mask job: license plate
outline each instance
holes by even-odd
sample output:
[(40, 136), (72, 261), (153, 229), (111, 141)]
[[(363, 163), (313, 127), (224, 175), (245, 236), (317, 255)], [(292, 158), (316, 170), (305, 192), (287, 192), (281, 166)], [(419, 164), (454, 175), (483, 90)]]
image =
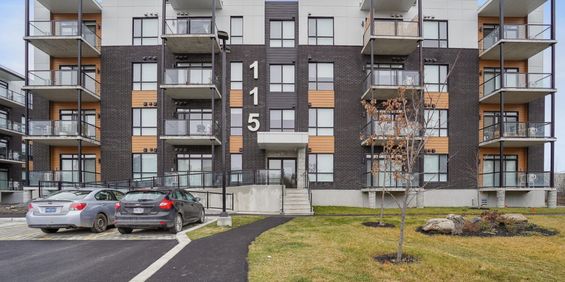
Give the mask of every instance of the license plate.
[(49, 207), (45, 208), (45, 213), (54, 213), (58, 210), (54, 207)]
[(142, 208), (134, 208), (133, 211), (134, 214), (142, 214), (144, 211), (144, 209)]

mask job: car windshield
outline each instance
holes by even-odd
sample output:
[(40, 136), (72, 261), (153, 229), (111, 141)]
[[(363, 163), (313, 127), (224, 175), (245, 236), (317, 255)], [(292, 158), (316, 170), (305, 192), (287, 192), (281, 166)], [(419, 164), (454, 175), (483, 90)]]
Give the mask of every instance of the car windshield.
[(64, 192), (59, 192), (49, 196), (45, 199), (54, 200), (66, 200), (73, 201), (82, 199), (86, 197), (87, 195), (91, 193), (91, 191), (62, 191)]
[(162, 196), (163, 194), (162, 192), (154, 191), (138, 191), (134, 192), (128, 192), (123, 199), (125, 201), (151, 201), (156, 200)]

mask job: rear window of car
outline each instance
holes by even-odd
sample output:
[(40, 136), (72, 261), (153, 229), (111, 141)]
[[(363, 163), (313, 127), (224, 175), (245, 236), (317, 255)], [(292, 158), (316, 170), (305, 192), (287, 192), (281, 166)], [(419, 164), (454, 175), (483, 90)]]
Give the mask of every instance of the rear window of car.
[(69, 201), (79, 200), (85, 198), (89, 193), (90, 195), (91, 191), (62, 191), (64, 192), (59, 192), (54, 194), (47, 197), (47, 199), (52, 200), (71, 200)]
[(135, 192), (129, 192), (124, 196), (123, 200), (128, 201), (147, 201), (156, 200), (165, 194), (161, 193), (163, 192), (153, 191), (137, 191)]

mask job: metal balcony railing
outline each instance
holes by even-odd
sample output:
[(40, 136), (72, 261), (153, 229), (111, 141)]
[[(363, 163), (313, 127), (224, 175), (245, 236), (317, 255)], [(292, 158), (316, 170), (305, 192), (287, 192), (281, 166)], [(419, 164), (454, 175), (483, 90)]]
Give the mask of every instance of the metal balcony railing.
[(82, 22), (82, 36), (79, 32), (79, 24), (78, 20), (52, 20), (48, 21), (29, 21), (30, 33), (30, 37), (70, 37), (81, 36), (83, 40), (89, 44), (96, 49), (100, 50), (100, 46), (101, 42), (100, 38), (95, 32), (90, 29)]
[(17, 132), (23, 134), (25, 133), (25, 127), (23, 124), (5, 119), (6, 118), (0, 118), (0, 130), (3, 129)]
[[(76, 170), (61, 170), (57, 171), (29, 171), (29, 178), (30, 186), (39, 186), (40, 182), (53, 183), (61, 182), (70, 183), (78, 183), (80, 179), (79, 178), (79, 172)], [(98, 180), (97, 177), (100, 174), (96, 172), (82, 171), (82, 179), (84, 183), (90, 182), (94, 183)]]
[[(506, 24), (504, 27), (504, 40), (530, 40), (534, 41), (545, 40), (551, 40), (552, 26), (547, 24), (523, 24), (519, 25), (511, 24)], [(483, 37), (479, 42), (479, 47), (481, 52), (487, 50), (497, 44), (501, 40), (500, 35), (500, 25), (488, 34)]]
[[(0, 88), (0, 97), (13, 102), (22, 106), (23, 107), (25, 107), (25, 95), (8, 89), (6, 88)], [(30, 95), (29, 105), (30, 109), (33, 107), (32, 96)]]
[(374, 22), (374, 32), (371, 32), (371, 28), (370, 25), (366, 27), (363, 38), (366, 44), (372, 36), (385, 37), (419, 37), (419, 23), (416, 21), (387, 20), (380, 20), (376, 19)]
[(7, 191), (19, 191), (23, 189), (23, 183), (20, 181), (7, 180), (3, 180), (1, 181), (0, 182), (0, 190)]
[(373, 87), (412, 87), (419, 86), (419, 71), (392, 70), (384, 70), (380, 69), (378, 70), (370, 71), (368, 72), (364, 81), (365, 90), (369, 89)]
[[(70, 86), (82, 86), (87, 90), (98, 96), (100, 95), (100, 84), (93, 75), (85, 72), (80, 72), (77, 70), (39, 70), (37, 71), (29, 71), (29, 86), (44, 86), (48, 87), (53, 86), (53, 87)], [(79, 74), (82, 73), (82, 85), (79, 85)]]
[(3, 148), (0, 148), (0, 159), (4, 160), (17, 161), (24, 161), (24, 154), (23, 156), (20, 152), (11, 150), (5, 147), (1, 147)]
[(414, 187), (418, 186), (419, 182), (419, 178), (417, 173), (408, 174), (404, 172), (390, 171), (384, 171), (373, 174), (372, 172), (366, 172), (362, 174), (362, 186), (366, 188), (406, 188), (407, 184), (411, 183), (410, 187)]
[[(30, 136), (53, 137), (72, 137), (74, 136), (79, 137), (78, 127), (79, 123), (78, 121), (68, 120), (49, 120), (47, 121), (30, 121), (30, 127), (29, 134)], [(97, 126), (90, 124), (86, 122), (82, 122), (81, 128), (82, 134), (80, 137), (88, 138), (94, 141), (100, 141), (100, 130)]]
[(551, 138), (550, 134), (551, 132), (551, 123), (547, 122), (505, 122), (503, 123), (499, 123), (488, 126), (481, 129), (479, 135), (483, 137), (481, 142), (486, 142), (502, 138), (513, 138), (536, 139), (540, 139)]
[(165, 35), (198, 35), (215, 34), (217, 33), (217, 29), (216, 25), (212, 23), (212, 18), (180, 18), (176, 19), (165, 19)]
[(207, 68), (195, 68), (169, 69), (165, 70), (165, 83), (163, 84), (170, 85), (207, 85), (214, 84), (214, 78), (212, 74), (212, 67)]
[(546, 73), (520, 73), (504, 72), (504, 86), (501, 85), (501, 74), (497, 74), (497, 75), (487, 80), (481, 85), (480, 92), (480, 98), (485, 97), (503, 88), (524, 89), (522, 90), (531, 89), (548, 89), (548, 90), (552, 88), (552, 74)]
[(479, 174), (479, 182), (481, 188), (495, 188), (499, 187), (506, 188), (551, 188), (550, 186), (551, 172), (531, 172), (509, 171), (505, 171), (502, 176), (503, 178), (503, 186), (500, 185), (500, 179), (501, 175), (500, 172), (495, 172), (483, 173)]
[(408, 126), (401, 128), (396, 122), (392, 121), (378, 121), (374, 120), (374, 121), (368, 123), (362, 128), (361, 132), (362, 140), (366, 140), (370, 138), (382, 139), (394, 137), (421, 137), (420, 129), (421, 127), (415, 122), (414, 122)]
[(213, 124), (213, 122), (210, 118), (210, 120), (165, 120), (165, 136), (212, 136), (218, 132), (219, 132), (219, 127), (217, 123)]

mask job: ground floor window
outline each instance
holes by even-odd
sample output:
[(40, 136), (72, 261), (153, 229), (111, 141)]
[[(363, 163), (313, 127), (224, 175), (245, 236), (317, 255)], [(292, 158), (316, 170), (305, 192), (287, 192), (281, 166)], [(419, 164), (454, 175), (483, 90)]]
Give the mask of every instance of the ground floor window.
[(309, 154), (308, 164), (309, 170), (309, 182), (333, 182), (334, 176), (334, 154)]
[[(495, 187), (500, 186), (500, 155), (486, 155), (483, 159), (483, 173), (482, 175), (483, 187)], [(510, 187), (518, 186), (518, 176), (517, 178), (518, 170), (518, 155), (504, 155), (504, 185)]]
[(212, 164), (212, 154), (177, 154), (177, 170), (180, 176), (181, 185), (185, 185), (191, 187), (207, 187), (212, 186), (214, 179)]
[(402, 174), (403, 172), (402, 166), (398, 164), (395, 164), (381, 156), (375, 156), (374, 159), (369, 155), (367, 155), (366, 178), (366, 186), (369, 187), (392, 187), (390, 188), (404, 187), (405, 181), (408, 179), (406, 175)]
[(229, 178), (231, 183), (240, 183), (243, 181), (242, 160), (242, 154), (230, 154), (230, 169)]
[(145, 154), (133, 154), (133, 178), (135, 179), (153, 177), (157, 177), (157, 154), (151, 153)]
[[(60, 154), (60, 181), (69, 182), (78, 182), (79, 178), (78, 169), (78, 154)], [(96, 182), (96, 155), (82, 155), (82, 160), (83, 182)]]
[(436, 154), (432, 155), (424, 155), (424, 182), (447, 182), (448, 178), (448, 155), (444, 154)]

